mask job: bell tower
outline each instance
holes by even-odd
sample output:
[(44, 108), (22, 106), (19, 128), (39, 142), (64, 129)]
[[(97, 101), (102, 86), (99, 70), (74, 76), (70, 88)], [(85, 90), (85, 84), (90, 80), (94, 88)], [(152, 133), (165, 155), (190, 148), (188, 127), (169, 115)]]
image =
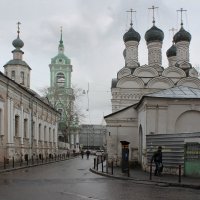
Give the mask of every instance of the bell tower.
[(49, 65), (50, 69), (50, 87), (61, 87), (67, 89), (71, 89), (71, 77), (72, 67), (70, 59), (64, 54), (64, 47), (62, 37), (62, 26), (61, 28), (60, 39), (58, 47), (58, 54), (54, 57), (51, 60), (51, 64)]
[(14, 81), (23, 86), (27, 88), (30, 88), (30, 73), (31, 69), (28, 64), (24, 61), (23, 60), (23, 56), (24, 52), (20, 49), (24, 46), (24, 42), (20, 39), (19, 33), (20, 35), (20, 22), (18, 22), (17, 25), (17, 37), (12, 43), (12, 45), (16, 48), (12, 51), (13, 55), (13, 59), (8, 62), (3, 66), (5, 75), (7, 76)]

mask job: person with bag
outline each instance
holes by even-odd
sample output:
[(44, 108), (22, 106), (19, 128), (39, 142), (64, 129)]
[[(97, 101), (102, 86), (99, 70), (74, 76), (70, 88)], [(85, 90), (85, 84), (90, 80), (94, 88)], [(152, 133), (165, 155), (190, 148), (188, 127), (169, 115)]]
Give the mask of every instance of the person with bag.
[(151, 157), (151, 162), (153, 162), (154, 160), (155, 166), (154, 176), (160, 176), (162, 171), (163, 171), (162, 156), (162, 148), (160, 145), (155, 153), (154, 151), (152, 158)]
[(85, 151), (81, 150), (81, 154), (82, 160), (84, 157), (84, 152)]

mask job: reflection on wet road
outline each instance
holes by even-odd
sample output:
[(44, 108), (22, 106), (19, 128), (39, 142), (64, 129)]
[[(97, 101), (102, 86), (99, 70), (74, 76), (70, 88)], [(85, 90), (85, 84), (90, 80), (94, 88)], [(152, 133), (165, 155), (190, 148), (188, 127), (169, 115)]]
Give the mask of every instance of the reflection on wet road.
[(92, 173), (89, 170), (93, 163), (92, 157), (88, 160), (79, 158), (74, 159), (52, 164), (15, 171), (3, 174), (0, 174), (0, 200), (87, 200), (133, 200), (131, 199), (140, 200), (180, 200), (192, 200), (190, 199), (200, 200), (200, 191), (184, 188), (162, 187), (151, 185), (146, 185), (134, 183), (130, 181), (113, 179), (99, 176)]

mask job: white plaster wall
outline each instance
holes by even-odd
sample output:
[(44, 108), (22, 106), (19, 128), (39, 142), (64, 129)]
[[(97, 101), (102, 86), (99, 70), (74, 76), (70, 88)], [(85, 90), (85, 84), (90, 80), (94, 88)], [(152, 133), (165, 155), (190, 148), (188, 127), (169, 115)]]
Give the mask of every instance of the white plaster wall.
[(177, 61), (185, 61), (189, 62), (189, 45), (190, 43), (186, 41), (182, 41), (178, 42), (175, 44), (177, 49)]
[(187, 111), (181, 114), (176, 121), (175, 126), (175, 131), (178, 133), (182, 133), (195, 132), (199, 132), (200, 130), (200, 125), (199, 127), (200, 119), (200, 111), (190, 110), (188, 111)]
[(137, 149), (138, 147), (138, 130), (137, 126), (133, 127), (130, 122), (130, 126), (123, 127), (123, 125), (118, 127), (111, 127), (107, 126), (107, 131), (108, 129), (106, 140), (107, 138), (107, 150), (109, 157), (110, 158), (119, 159), (119, 163), (121, 159), (121, 145), (120, 141), (126, 141), (130, 142), (129, 147), (129, 158), (131, 161), (131, 148)]
[[(197, 101), (199, 100), (177, 100), (171, 100), (163, 99), (157, 100), (153, 99), (151, 100), (145, 101), (148, 105), (147, 104), (146, 126), (147, 124), (146, 130), (146, 134), (169, 134), (178, 133), (195, 132), (199, 132), (200, 130), (199, 124), (200, 118), (200, 102)], [(141, 114), (139, 112), (139, 121), (140, 119)]]
[(27, 67), (19, 65), (8, 65), (7, 67), (6, 65), (5, 71), (7, 71), (7, 74), (10, 79), (11, 77), (11, 72), (14, 71), (15, 71), (15, 82), (18, 82), (16, 83), (21, 84), (21, 80), (20, 73), (23, 72), (24, 72), (24, 84), (23, 84), (24, 86), (29, 88), (30, 86), (30, 69)]
[(162, 63), (162, 42), (152, 42), (147, 44), (148, 52), (148, 64), (152, 66), (158, 64), (156, 65), (160, 65), (161, 67)]
[(121, 112), (107, 118), (105, 120), (107, 124), (107, 133), (106, 137), (107, 143), (107, 150), (109, 157), (109, 159), (114, 159), (119, 165), (121, 158), (121, 145), (120, 141), (126, 141), (130, 142), (129, 147), (129, 159), (133, 159), (131, 156), (131, 149), (138, 149), (138, 133), (137, 118), (137, 114), (136, 110), (132, 107), (131, 107), (126, 110), (122, 111)]
[(139, 43), (136, 41), (129, 41), (125, 43), (126, 49), (126, 53), (125, 62), (128, 66), (132, 61), (137, 62), (138, 62), (138, 47)]
[(3, 102), (0, 98), (0, 116), (1, 114), (0, 119), (0, 135), (4, 135), (4, 100)]
[(146, 105), (144, 104), (142, 104), (140, 108), (138, 110), (138, 127), (140, 127), (141, 125), (142, 131), (142, 142), (141, 140), (142, 146), (138, 147), (140, 148), (139, 150), (141, 153), (141, 157), (142, 155), (141, 159), (140, 157), (138, 158), (140, 163), (142, 166), (146, 166), (146, 142), (147, 126), (147, 116)]

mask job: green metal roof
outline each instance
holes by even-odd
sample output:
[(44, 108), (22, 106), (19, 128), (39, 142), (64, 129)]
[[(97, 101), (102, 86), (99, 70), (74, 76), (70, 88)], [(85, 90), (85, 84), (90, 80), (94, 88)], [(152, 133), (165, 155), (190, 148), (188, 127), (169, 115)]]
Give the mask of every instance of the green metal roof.
[(71, 64), (71, 60), (66, 56), (62, 53), (59, 53), (58, 55), (51, 59), (51, 64)]

